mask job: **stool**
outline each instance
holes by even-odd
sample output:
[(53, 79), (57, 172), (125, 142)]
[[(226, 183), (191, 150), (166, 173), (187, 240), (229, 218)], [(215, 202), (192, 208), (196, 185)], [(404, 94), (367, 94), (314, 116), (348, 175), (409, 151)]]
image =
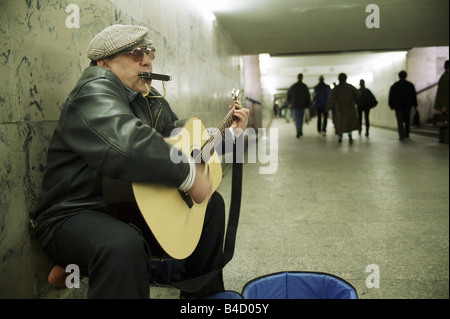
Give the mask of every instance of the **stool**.
[(51, 270), (48, 276), (48, 281), (52, 286), (61, 287), (67, 286), (66, 285), (66, 279), (69, 274), (67, 273), (66, 272), (64, 268), (58, 265), (55, 265)]

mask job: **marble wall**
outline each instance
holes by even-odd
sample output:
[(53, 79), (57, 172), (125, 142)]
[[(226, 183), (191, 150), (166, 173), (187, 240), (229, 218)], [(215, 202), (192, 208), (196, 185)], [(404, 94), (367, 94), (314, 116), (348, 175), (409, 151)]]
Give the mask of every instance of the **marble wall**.
[[(434, 47), (414, 48), (408, 52), (407, 63), (408, 80), (415, 84), (417, 92), (438, 82), (444, 71), (444, 61), (449, 59), (449, 46), (446, 47)], [(437, 90), (437, 85), (429, 89), (418, 94), (418, 98), (419, 112), (422, 122), (427, 122), (436, 112), (434, 106)]]
[[(395, 112), (390, 109), (388, 105), (388, 100), (390, 87), (398, 80), (398, 73), (402, 70), (406, 70), (406, 61), (407, 57), (406, 53), (401, 53), (397, 54), (393, 54), (391, 58), (387, 59), (373, 70), (373, 80), (365, 84), (373, 93), (378, 101), (378, 105), (370, 111), (370, 119), (371, 125), (389, 128), (396, 129), (397, 125), (395, 116)], [(359, 85), (355, 86), (359, 88)]]
[[(0, 5), (0, 237), (0, 298), (26, 298), (39, 297), (48, 289), (47, 276), (52, 264), (30, 237), (28, 220), (36, 205), (43, 173), (45, 169), (46, 150), (65, 98), (89, 62), (86, 56), (86, 47), (94, 35), (111, 24), (134, 24), (147, 26), (157, 51), (157, 58), (154, 63), (154, 72), (172, 74), (173, 80), (166, 85), (168, 101), (181, 118), (193, 114), (203, 119), (207, 127), (215, 127), (227, 113), (231, 90), (242, 86), (243, 60), (238, 47), (233, 41), (231, 35), (216, 22), (207, 20), (196, 5), (194, 0), (22, 0), (1, 0)], [(74, 11), (65, 12), (70, 3), (79, 7), (79, 28), (67, 28), (67, 20), (69, 16), (69, 26), (77, 21), (72, 19)]]

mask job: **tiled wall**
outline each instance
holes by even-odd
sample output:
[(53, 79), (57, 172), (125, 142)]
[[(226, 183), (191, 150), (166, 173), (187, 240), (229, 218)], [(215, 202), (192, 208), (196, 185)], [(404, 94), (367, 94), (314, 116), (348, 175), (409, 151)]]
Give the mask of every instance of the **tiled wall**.
[[(48, 272), (52, 264), (31, 239), (28, 230), (28, 219), (36, 204), (45, 167), (46, 150), (65, 98), (89, 62), (86, 56), (86, 47), (94, 35), (112, 23), (146, 25), (158, 51), (153, 72), (171, 74), (174, 79), (166, 85), (168, 101), (181, 118), (194, 114), (202, 119), (207, 127), (215, 127), (227, 113), (231, 89), (241, 87), (243, 66), (240, 51), (229, 33), (218, 24), (207, 20), (192, 0), (34, 0), (1, 0), (0, 5), (0, 236), (0, 298), (26, 298), (37, 297), (46, 289)], [(65, 21), (74, 11), (65, 12), (68, 4), (76, 4), (80, 10), (79, 28), (68, 28)]]

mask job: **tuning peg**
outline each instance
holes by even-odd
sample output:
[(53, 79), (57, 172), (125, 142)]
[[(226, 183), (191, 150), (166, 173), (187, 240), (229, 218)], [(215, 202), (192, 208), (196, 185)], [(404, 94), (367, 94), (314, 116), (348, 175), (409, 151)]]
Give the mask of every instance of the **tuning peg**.
[(233, 88), (231, 92), (231, 95), (233, 99), (236, 99), (237, 95), (239, 91)]

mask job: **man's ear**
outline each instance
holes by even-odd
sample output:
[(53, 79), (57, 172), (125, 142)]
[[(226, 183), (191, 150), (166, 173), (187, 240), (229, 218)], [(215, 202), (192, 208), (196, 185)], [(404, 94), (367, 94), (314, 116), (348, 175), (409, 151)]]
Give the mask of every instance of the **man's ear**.
[(110, 70), (109, 63), (109, 59), (105, 58), (97, 61), (97, 65), (107, 69)]

